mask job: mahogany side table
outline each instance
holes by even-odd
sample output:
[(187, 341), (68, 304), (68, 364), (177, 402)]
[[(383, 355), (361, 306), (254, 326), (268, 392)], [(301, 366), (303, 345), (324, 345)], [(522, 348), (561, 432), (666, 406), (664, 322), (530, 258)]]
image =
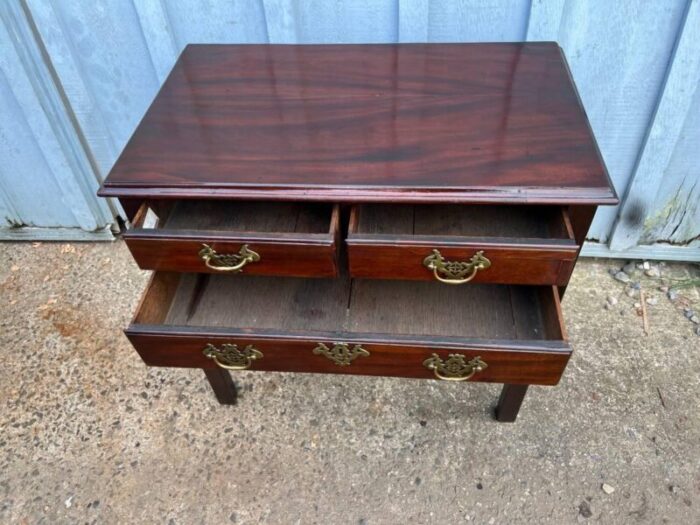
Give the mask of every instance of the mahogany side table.
[(119, 198), (133, 226), (123, 237), (140, 268), (155, 270), (126, 335), (147, 365), (203, 368), (220, 403), (235, 403), (237, 393), (229, 371), (246, 370), (382, 375), (459, 382), (493, 382), (505, 384), (495, 413), (499, 421), (514, 421), (529, 385), (556, 385), (571, 354), (559, 304), (597, 206), (618, 203), (561, 49), (554, 43), (508, 44), (297, 45), (191, 45), (186, 48), (99, 191), (100, 196)]

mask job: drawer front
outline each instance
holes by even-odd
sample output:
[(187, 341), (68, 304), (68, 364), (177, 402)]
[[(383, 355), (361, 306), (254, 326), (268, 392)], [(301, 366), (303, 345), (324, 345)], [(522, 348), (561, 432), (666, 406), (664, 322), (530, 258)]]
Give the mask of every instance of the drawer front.
[[(508, 245), (487, 242), (475, 243), (470, 242), (456, 243), (438, 239), (422, 241), (396, 241), (392, 243), (376, 239), (347, 239), (350, 274), (354, 277), (360, 278), (450, 281), (482, 283), (538, 285), (565, 285), (569, 280), (578, 251), (576, 247), (555, 248), (541, 245)], [(479, 261), (479, 254), (488, 260), (488, 267), (483, 269), (472, 267), (473, 263)], [(432, 261), (439, 261), (447, 268), (457, 268), (457, 272), (443, 271)], [(431, 256), (431, 261), (425, 262)]]
[(538, 347), (528, 348), (516, 345), (459, 341), (399, 341), (387, 342), (371, 336), (359, 337), (355, 334), (339, 343), (327, 338), (310, 336), (286, 337), (275, 335), (252, 335), (240, 332), (201, 334), (187, 333), (171, 334), (145, 330), (132, 327), (125, 333), (146, 364), (154, 366), (209, 368), (221, 365), (244, 370), (332, 373), (464, 381), (551, 385), (558, 383), (571, 352), (565, 342), (538, 341)]
[(143, 227), (147, 211), (142, 209), (136, 217), (134, 228), (124, 234), (125, 241), (140, 268), (150, 270), (201, 273), (243, 274), (258, 275), (312, 277), (334, 277), (338, 275), (337, 253), (339, 230), (339, 210), (334, 206), (330, 215), (326, 233), (231, 231), (217, 231), (175, 228), (168, 228), (168, 223), (161, 227)]
[(350, 275), (360, 278), (421, 280), (434, 280), (451, 284), (478, 283), (539, 285), (565, 285), (569, 280), (579, 249), (574, 239), (570, 221), (566, 209), (558, 207), (545, 208), (481, 207), (460, 206), (439, 207), (423, 206), (394, 208), (373, 206), (354, 206), (351, 213), (347, 241)]
[[(186, 239), (182, 238), (144, 238), (136, 234), (126, 238), (127, 245), (140, 268), (148, 270), (206, 273), (227, 273), (230, 268), (242, 262), (241, 253), (245, 256), (248, 250), (257, 254), (257, 259), (230, 273), (235, 274), (312, 277), (333, 277), (337, 275), (337, 265), (336, 244), (332, 241), (313, 243), (299, 239), (293, 242), (288, 242), (280, 238), (265, 239), (247, 238), (232, 239), (223, 241), (208, 237)], [(207, 258), (207, 246), (211, 249), (221, 262)], [(233, 255), (239, 258), (227, 266), (225, 256)], [(242, 252), (244, 246), (248, 247)]]

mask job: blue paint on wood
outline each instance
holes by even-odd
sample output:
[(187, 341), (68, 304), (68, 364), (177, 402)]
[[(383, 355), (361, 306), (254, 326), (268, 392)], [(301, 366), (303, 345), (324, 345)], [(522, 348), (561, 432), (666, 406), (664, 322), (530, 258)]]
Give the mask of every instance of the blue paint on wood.
[[(37, 101), (31, 102), (31, 86), (19, 76), (14, 78), (15, 90), (26, 90), (26, 98), (20, 94), (20, 100), (16, 97), (5, 73), (7, 64), (0, 58), (0, 120), (0, 150), (2, 154), (0, 165), (0, 198), (3, 203), (0, 219), (0, 224), (6, 227), (15, 227), (23, 225), (37, 225), (49, 227), (67, 226), (78, 227), (79, 224), (69, 209), (60, 202), (60, 190), (51, 172), (51, 168), (39, 146), (36, 135), (27, 121), (22, 106), (39, 109)], [(4, 45), (7, 41), (3, 36), (4, 31), (0, 27), (0, 45)]]
[(236, 1), (224, 0), (200, 0), (196, 2), (178, 2), (166, 1), (162, 2), (166, 15), (171, 27), (174, 39), (179, 49), (190, 43), (264, 43), (268, 42), (264, 8), (259, 0)]
[(159, 1), (144, 1), (132, 0), (133, 7), (136, 11), (143, 35), (144, 40), (148, 48), (153, 69), (160, 85), (164, 82), (179, 52), (167, 15), (164, 4)]
[(665, 170), (655, 198), (647, 214), (639, 241), (642, 245), (652, 243), (659, 239), (676, 244), (693, 244), (700, 249), (700, 102), (700, 81), (698, 81), (687, 115), (668, 165)]
[(616, 259), (645, 259), (671, 261), (700, 262), (700, 244), (694, 244), (680, 246), (665, 244), (667, 243), (642, 244), (626, 250), (611, 250), (607, 245), (599, 243), (585, 242), (580, 255), (584, 257), (611, 258)]
[(3, 170), (2, 190), (4, 203), (10, 202), (22, 224), (42, 226), (75, 225), (86, 231), (101, 230), (113, 220), (107, 202), (94, 197), (98, 182), (78, 138), (76, 129), (66, 110), (65, 101), (57, 89), (51, 69), (46, 64), (40, 42), (28, 17), (16, 2), (0, 4), (0, 18), (2, 25), (0, 36), (3, 52), (0, 64), (3, 74), (3, 98), (15, 128), (8, 133), (4, 146), (9, 163)]
[(486, 2), (478, 0), (463, 1), (430, 2), (428, 29), (429, 41), (434, 42), (459, 42), (520, 41), (526, 39), (527, 26), (530, 4), (530, 0), (503, 0), (499, 2)]
[[(689, 193), (697, 195), (699, 173), (697, 166), (693, 175), (677, 168), (667, 174), (671, 160), (684, 127), (685, 121), (680, 115), (693, 117), (690, 112), (700, 79), (700, 52), (697, 45), (700, 40), (700, 2), (693, 0), (688, 7), (672, 59), (670, 60), (660, 97), (634, 170), (633, 178), (628, 187), (610, 242), (611, 249), (620, 250), (634, 247), (647, 229), (646, 225), (657, 231), (653, 223), (667, 223), (673, 214), (680, 214), (680, 222), (687, 214), (690, 218), (697, 210), (697, 202), (687, 201), (688, 195), (678, 193), (665, 201), (669, 202), (667, 213), (650, 217), (655, 205), (656, 197), (662, 184), (671, 188), (680, 190), (685, 179)], [(693, 125), (697, 126), (697, 116)], [(696, 236), (689, 232), (691, 238)], [(679, 221), (678, 216), (673, 222)]]
[[(576, 1), (567, 3), (557, 38), (564, 50), (601, 151), (616, 189), (621, 196), (630, 182), (634, 166), (661, 89), (676, 37), (683, 21), (685, 1), (647, 2), (642, 10), (635, 1), (597, 2)], [(606, 243), (611, 225), (618, 213), (615, 207), (600, 207), (588, 236)]]
[(285, 0), (262, 0), (264, 11), (268, 42), (275, 44), (292, 44), (298, 42), (297, 25), (297, 10), (293, 4)]
[(37, 27), (76, 119), (95, 159), (101, 176), (105, 176), (154, 97), (160, 84), (152, 63), (137, 12), (129, 1), (98, 1), (87, 4), (72, 2), (44, 2), (31, 0), (29, 4)]
[(429, 16), (430, 0), (398, 0), (398, 41), (404, 43), (420, 43), (429, 41)]
[(566, 4), (566, 0), (532, 0), (528, 22), (527, 35), (527, 40), (532, 41), (557, 41)]
[(371, 2), (360, 2), (316, 0), (309, 0), (296, 3), (298, 19), (297, 23), (299, 43), (383, 43), (396, 42), (398, 34), (397, 5), (396, 0), (375, 0)]
[[(87, 191), (106, 175), (185, 45), (192, 42), (223, 43), (266, 43), (465, 42), (535, 40), (557, 40), (566, 53), (588, 115), (617, 190), (627, 197), (620, 210), (624, 214), (640, 194), (645, 202), (636, 227), (626, 228), (619, 222), (613, 238), (617, 247), (659, 241), (686, 242), (699, 234), (697, 171), (700, 103), (693, 89), (692, 56), (700, 56), (700, 39), (696, 17), (698, 0), (667, 0), (660, 2), (589, 0), (375, 0), (366, 3), (349, 0), (212, 0), (188, 1), (94, 0), (90, 2), (53, 2), (26, 0), (26, 13), (19, 0), (7, 0), (0, 9), (16, 18), (30, 18), (51, 62), (41, 72), (35, 49), (23, 60), (14, 51), (8, 24), (29, 26), (28, 21), (2, 19), (5, 33), (0, 61), (0, 104), (5, 122), (0, 124), (0, 146), (4, 161), (0, 168), (0, 214), (31, 224), (91, 228), (110, 220), (108, 207)], [(607, 242), (618, 210), (601, 208), (589, 236)], [(26, 187), (49, 187), (53, 202), (33, 201)], [(17, 181), (8, 181), (9, 172), (23, 174)], [(23, 47), (31, 47), (25, 34)], [(55, 78), (45, 76), (53, 68)], [(65, 108), (57, 103), (64, 97)]]

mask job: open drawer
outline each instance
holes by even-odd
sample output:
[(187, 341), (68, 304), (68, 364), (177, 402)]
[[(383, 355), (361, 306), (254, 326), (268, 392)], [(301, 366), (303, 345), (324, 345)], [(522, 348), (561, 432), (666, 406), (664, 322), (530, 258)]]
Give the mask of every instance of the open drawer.
[(462, 288), (396, 281), (333, 279), (312, 281), (307, 279), (254, 277), (227, 279), (221, 275), (155, 273), (126, 335), (146, 363), (153, 366), (209, 368), (219, 366), (233, 370), (256, 370), (360, 374), (519, 384), (557, 384), (571, 354), (562, 322), (557, 289), (551, 286), (533, 287), (494, 285), (478, 285)]
[(235, 274), (317, 277), (332, 277), (337, 275), (337, 247), (339, 231), (339, 213), (337, 205), (315, 204), (202, 200), (146, 201), (135, 216), (132, 229), (123, 235), (134, 258), (142, 269), (187, 272), (199, 272)]
[(542, 285), (564, 285), (568, 282), (579, 248), (574, 239), (573, 232), (566, 208), (553, 206), (425, 205), (370, 205), (356, 205), (351, 212), (347, 242), (350, 272), (353, 277), (384, 279), (436, 280), (452, 284), (471, 282)]

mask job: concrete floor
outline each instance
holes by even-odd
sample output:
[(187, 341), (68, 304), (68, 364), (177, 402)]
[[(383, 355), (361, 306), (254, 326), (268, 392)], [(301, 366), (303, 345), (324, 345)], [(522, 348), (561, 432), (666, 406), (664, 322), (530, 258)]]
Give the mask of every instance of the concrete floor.
[[(651, 335), (645, 336), (631, 296), (607, 273), (614, 261), (580, 262), (563, 305), (575, 354), (559, 387), (532, 387), (516, 424), (496, 424), (489, 415), (500, 388), (496, 385), (304, 374), (237, 373), (242, 392), (238, 407), (219, 407), (199, 370), (147, 369), (122, 335), (148, 276), (137, 269), (122, 241), (111, 244), (0, 244), (0, 339), (3, 365), (0, 369), (0, 523), (328, 523), (353, 524), (440, 523), (700, 523), (700, 337), (683, 314), (683, 306), (700, 305), (697, 289), (684, 290), (676, 304), (669, 301), (651, 278), (640, 277), (643, 288), (659, 302), (648, 308)], [(698, 276), (697, 268), (672, 264), (662, 268), (663, 276)], [(607, 296), (618, 298), (616, 306), (605, 308)], [(610, 495), (601, 489), (604, 482), (615, 490)]]

